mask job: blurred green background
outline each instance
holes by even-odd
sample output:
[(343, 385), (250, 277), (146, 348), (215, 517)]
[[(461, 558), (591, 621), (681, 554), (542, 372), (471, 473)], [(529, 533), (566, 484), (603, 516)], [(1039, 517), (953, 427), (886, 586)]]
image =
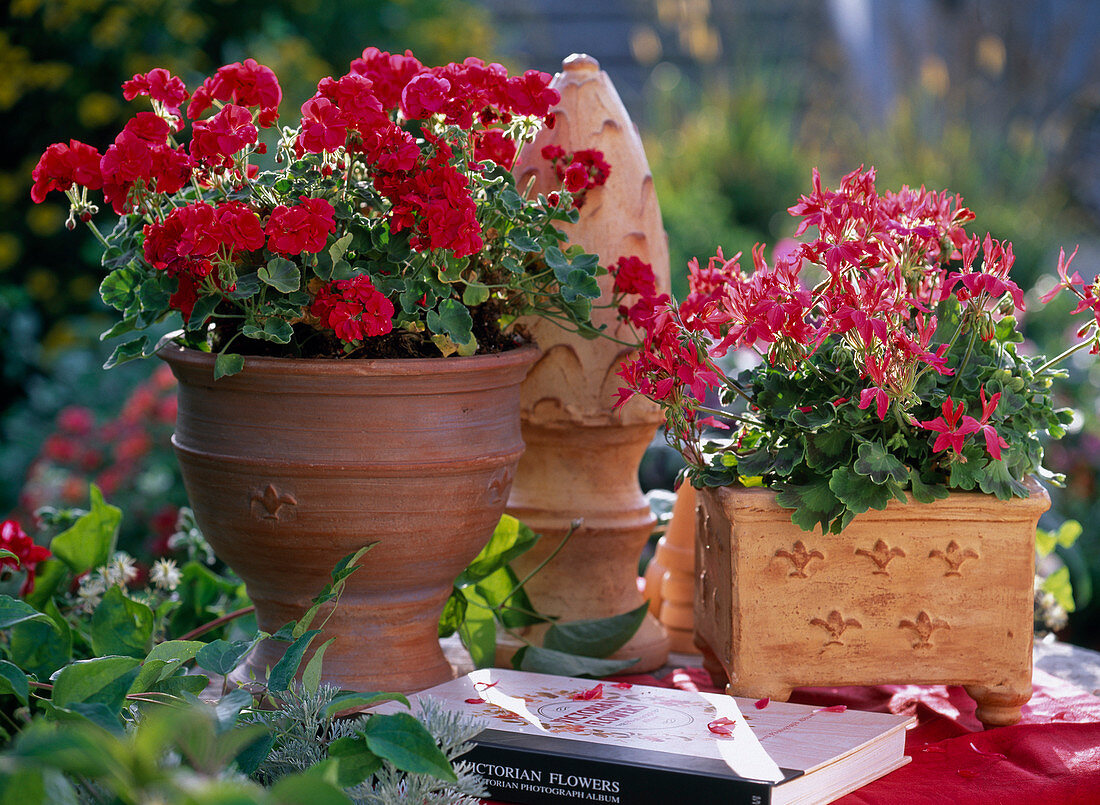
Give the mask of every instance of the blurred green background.
[[(0, 168), (0, 514), (85, 500), (88, 479), (104, 485), (113, 501), (138, 514), (127, 538), (135, 550), (157, 550), (174, 508), (186, 502), (167, 446), (171, 382), (149, 361), (105, 372), (99, 368), (108, 351), (95, 338), (110, 318), (95, 293), (101, 275), (94, 240), (82, 230), (65, 231), (66, 206), (58, 193), (42, 206), (29, 202), (30, 171), (47, 144), (72, 137), (105, 148), (135, 108), (121, 100), (120, 84), (135, 73), (164, 65), (193, 87), (221, 64), (252, 57), (276, 70), (284, 89), (283, 115), (290, 118), (323, 75), (340, 75), (365, 46), (412, 51), (428, 64), (475, 56), (503, 61), (511, 70), (553, 69), (572, 51), (588, 51), (607, 69), (642, 133), (668, 232), (675, 288), (683, 290), (687, 258), (748, 249), (759, 240), (773, 245), (794, 230), (786, 209), (808, 188), (811, 168), (818, 165), (827, 184), (862, 164), (878, 167), (880, 189), (921, 184), (960, 192), (979, 216), (974, 228), (1015, 242), (1017, 279), (1029, 292), (1028, 334), (1039, 350), (1057, 352), (1067, 335), (1066, 303), (1039, 311), (1038, 298), (1051, 284), (1058, 246), (1083, 246), (1075, 268), (1095, 276), (1100, 229), (1100, 21), (1088, 0), (1052, 3), (979, 0), (747, 0), (713, 4), (704, 0), (388, 0), (11, 0), (0, 12), (0, 106), (6, 143)], [(1050, 529), (1069, 517), (1086, 524), (1077, 546), (1059, 551), (1071, 574), (1079, 606), (1063, 636), (1096, 647), (1100, 640), (1100, 511), (1096, 482), (1100, 471), (1100, 363), (1080, 355), (1064, 399), (1083, 413), (1071, 436), (1050, 448), (1051, 464), (1071, 477), (1043, 524)], [(658, 450), (645, 466), (645, 485), (668, 486), (676, 465)]]

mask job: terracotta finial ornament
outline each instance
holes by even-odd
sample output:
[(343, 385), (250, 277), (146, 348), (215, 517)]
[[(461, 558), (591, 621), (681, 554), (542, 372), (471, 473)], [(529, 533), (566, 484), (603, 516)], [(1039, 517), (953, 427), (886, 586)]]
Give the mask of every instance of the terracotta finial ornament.
[[(542, 319), (527, 324), (544, 353), (522, 386), (522, 424), (525, 447), (507, 509), (545, 538), (518, 563), (521, 576), (547, 557), (577, 518), (583, 521), (565, 549), (526, 586), (538, 610), (568, 620), (605, 617), (637, 608), (643, 601), (636, 582), (638, 555), (656, 523), (636, 481), (639, 462), (663, 417), (655, 406), (638, 396), (619, 411), (612, 411), (620, 364), (630, 349), (610, 339), (585, 340)], [(563, 227), (572, 242), (600, 255), (601, 265), (611, 265), (621, 256), (635, 255), (652, 265), (661, 291), (668, 291), (669, 275), (667, 242), (648, 165), (639, 136), (607, 74), (590, 55), (572, 55), (551, 83), (561, 94), (554, 129), (543, 129), (534, 143), (520, 153), (515, 170), (519, 189), (533, 181), (533, 192), (549, 193), (561, 186), (549, 162), (540, 156), (544, 146), (555, 143), (567, 152), (598, 148), (612, 168), (606, 184), (588, 191), (577, 223)], [(661, 666), (667, 656), (667, 639), (658, 621), (649, 615), (634, 638), (614, 656), (642, 658), (631, 670), (648, 670)], [(612, 309), (596, 309), (592, 321), (623, 342), (633, 337)], [(600, 277), (603, 295), (596, 305), (608, 304), (613, 278)], [(503, 640), (499, 659), (503, 661), (519, 646)], [(537, 627), (527, 639), (539, 639)]]

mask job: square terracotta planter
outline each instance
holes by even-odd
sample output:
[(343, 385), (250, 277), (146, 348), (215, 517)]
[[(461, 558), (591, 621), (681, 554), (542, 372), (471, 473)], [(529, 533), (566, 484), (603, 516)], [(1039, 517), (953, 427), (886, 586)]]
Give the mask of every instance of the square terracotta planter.
[(977, 716), (987, 727), (1013, 724), (1031, 695), (1033, 623), (1034, 535), (1039, 516), (1050, 506), (1046, 491), (1031, 479), (1029, 498), (1002, 501), (985, 494), (957, 493), (929, 504), (891, 502), (886, 510), (862, 513), (840, 535), (800, 531), (769, 490), (727, 487), (700, 491), (696, 548), (695, 640), (713, 677), (728, 679), (727, 694), (787, 700), (793, 687), (894, 684), (961, 684), (978, 704)]

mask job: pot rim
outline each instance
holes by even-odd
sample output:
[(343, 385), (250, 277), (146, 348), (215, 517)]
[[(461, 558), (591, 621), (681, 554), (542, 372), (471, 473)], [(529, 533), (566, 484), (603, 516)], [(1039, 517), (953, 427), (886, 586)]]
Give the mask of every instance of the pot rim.
[[(285, 375), (289, 370), (299, 375), (396, 375), (453, 374), (486, 369), (493, 365), (502, 368), (532, 364), (542, 352), (536, 344), (529, 342), (500, 353), (477, 354), (470, 356), (419, 358), (357, 358), (351, 359), (329, 358), (285, 358), (245, 355), (245, 367), (242, 372), (254, 376)], [(186, 365), (198, 369), (209, 368), (212, 373), (216, 355), (184, 346), (173, 340), (183, 331), (174, 331), (161, 338), (154, 353), (159, 358), (171, 364)]]

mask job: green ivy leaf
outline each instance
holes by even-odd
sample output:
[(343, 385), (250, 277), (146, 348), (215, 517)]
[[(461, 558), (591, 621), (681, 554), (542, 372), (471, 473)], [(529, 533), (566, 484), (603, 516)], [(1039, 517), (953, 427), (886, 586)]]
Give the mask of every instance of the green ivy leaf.
[(370, 751), (391, 763), (401, 771), (420, 774), (428, 774), (447, 781), (456, 782), (457, 778), (451, 765), (423, 724), (408, 713), (372, 715), (360, 733), (365, 739)]
[(590, 619), (567, 622), (557, 621), (550, 626), (543, 640), (543, 646), (548, 649), (590, 657), (605, 658), (621, 648), (634, 636), (648, 612), (648, 602), (644, 602), (638, 608), (622, 614), (598, 619)]
[(1058, 604), (1067, 612), (1071, 613), (1075, 611), (1075, 605), (1070, 577), (1070, 572), (1068, 567), (1063, 566), (1046, 577), (1040, 586), (1043, 590), (1053, 595)]
[(65, 563), (75, 576), (105, 565), (114, 552), (122, 513), (120, 509), (106, 503), (99, 488), (93, 484), (90, 488), (90, 510), (76, 521), (71, 527), (54, 537), (49, 547), (56, 557)]
[(297, 291), (301, 285), (301, 272), (295, 264), (286, 258), (276, 257), (257, 270), (257, 276), (260, 281), (272, 287), (279, 292), (286, 293)]
[(467, 588), (462, 593), (466, 600), (465, 614), (458, 626), (458, 633), (463, 644), (469, 653), (475, 668), (491, 667), (494, 663), (496, 647), (496, 626), (491, 604), (474, 588)]
[(198, 666), (219, 675), (226, 675), (235, 669), (252, 648), (254, 644), (249, 641), (235, 641), (231, 642), (223, 639), (218, 639), (207, 644), (196, 653), (195, 661)]
[(29, 682), (26, 673), (12, 663), (5, 660), (0, 660), (0, 695), (8, 694), (14, 695), (23, 706), (27, 705), (29, 694)]
[(460, 588), (470, 586), (490, 575), (511, 562), (534, 546), (541, 537), (524, 524), (515, 518), (506, 514), (501, 517), (489, 541), (455, 582), (455, 586)]
[(337, 784), (342, 788), (348, 788), (357, 785), (370, 777), (382, 767), (383, 759), (370, 750), (364, 737), (359, 735), (335, 739), (328, 746), (328, 757), (337, 759)]
[(455, 633), (465, 616), (467, 607), (465, 598), (459, 590), (455, 589), (448, 598), (443, 608), (438, 627), (438, 634), (440, 638), (448, 637)]
[(410, 707), (409, 700), (403, 694), (388, 692), (364, 692), (344, 691), (335, 695), (323, 712), (325, 718), (330, 719), (345, 711), (369, 708), (384, 702), (395, 701), (403, 704), (406, 708)]
[(47, 678), (55, 671), (69, 662), (72, 657), (72, 637), (70, 629), (51, 598), (46, 604), (46, 620), (27, 620), (12, 627), (8, 647), (8, 655), (13, 662), (25, 671), (41, 678)]
[(31, 621), (52, 622), (48, 615), (36, 609), (23, 601), (7, 595), (0, 595), (0, 629), (7, 629), (24, 622)]
[(320, 687), (323, 658), (327, 649), (336, 638), (330, 638), (317, 648), (315, 652), (307, 664), (302, 675), (302, 684), (305, 691), (311, 694), (316, 694)]
[(310, 629), (293, 641), (284, 654), (271, 670), (268, 676), (267, 685), (269, 691), (280, 692), (288, 690), (291, 683), (296, 675), (305, 653), (313, 639), (321, 633), (321, 629)]
[(93, 651), (98, 655), (121, 655), (144, 659), (149, 650), (152, 638), (154, 619), (152, 610), (143, 603), (129, 599), (118, 586), (112, 586), (105, 594), (93, 613), (90, 622), (90, 632)]
[(65, 707), (78, 703), (100, 703), (117, 712), (122, 706), (126, 695), (139, 672), (140, 660), (131, 657), (108, 656), (76, 661), (64, 667), (54, 678), (51, 700), (56, 706)]
[(876, 484), (884, 484), (888, 477), (898, 484), (905, 484), (909, 478), (909, 471), (899, 460), (889, 453), (881, 442), (877, 441), (864, 441), (860, 443), (857, 451), (858, 457), (853, 466), (853, 470), (857, 473), (868, 477)]
[(611, 660), (579, 656), (537, 646), (525, 646), (513, 656), (513, 666), (520, 670), (576, 677), (601, 677), (622, 672), (636, 663), (638, 659), (620, 660)]

